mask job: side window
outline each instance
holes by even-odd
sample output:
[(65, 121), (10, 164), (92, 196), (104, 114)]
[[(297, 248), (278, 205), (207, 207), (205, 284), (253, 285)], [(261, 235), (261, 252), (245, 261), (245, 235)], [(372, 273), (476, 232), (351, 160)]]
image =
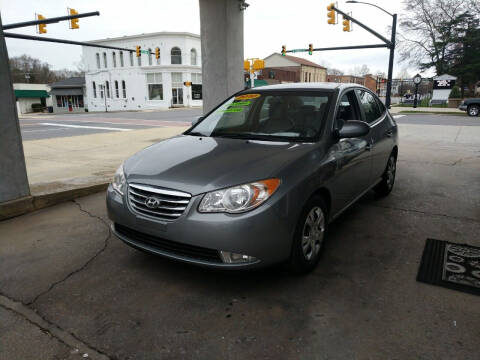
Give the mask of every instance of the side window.
[(377, 103), (379, 107), (380, 111), (382, 115), (385, 113), (386, 109), (385, 105), (382, 102), (379, 98), (376, 98)]
[(360, 105), (363, 109), (365, 114), (365, 120), (367, 123), (371, 123), (378, 119), (381, 115), (380, 109), (378, 104), (373, 95), (368, 92), (364, 90), (356, 90), (360, 101)]
[(340, 129), (346, 121), (353, 120), (359, 120), (360, 118), (358, 114), (356, 97), (354, 91), (352, 90), (343, 94), (340, 100), (337, 111), (336, 116), (336, 128)]

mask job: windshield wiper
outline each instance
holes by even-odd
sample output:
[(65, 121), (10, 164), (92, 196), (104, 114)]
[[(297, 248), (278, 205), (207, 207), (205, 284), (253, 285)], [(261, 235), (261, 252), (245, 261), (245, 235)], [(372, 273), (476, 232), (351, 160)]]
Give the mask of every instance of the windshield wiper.
[(260, 134), (252, 133), (215, 133), (215, 132), (210, 135), (212, 137), (221, 137), (237, 139), (261, 140), (268, 141), (287, 141), (289, 142), (296, 141), (296, 139), (291, 137)]
[(208, 136), (204, 134), (199, 132), (192, 132), (194, 131), (186, 133), (186, 135), (196, 136), (200, 136), (204, 137)]

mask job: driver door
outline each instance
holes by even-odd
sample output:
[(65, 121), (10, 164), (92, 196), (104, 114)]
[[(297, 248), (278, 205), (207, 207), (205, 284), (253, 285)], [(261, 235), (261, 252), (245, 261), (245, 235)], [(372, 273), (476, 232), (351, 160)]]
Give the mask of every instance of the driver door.
[[(333, 154), (336, 159), (337, 169), (334, 184), (334, 191), (338, 201), (335, 205), (334, 213), (341, 210), (347, 206), (367, 190), (370, 184), (371, 168), (370, 145), (369, 133), (365, 137), (341, 139), (332, 146)], [(334, 127), (339, 130), (346, 123), (351, 120), (362, 120), (362, 117), (354, 89), (347, 91), (341, 95), (341, 99), (336, 110)]]

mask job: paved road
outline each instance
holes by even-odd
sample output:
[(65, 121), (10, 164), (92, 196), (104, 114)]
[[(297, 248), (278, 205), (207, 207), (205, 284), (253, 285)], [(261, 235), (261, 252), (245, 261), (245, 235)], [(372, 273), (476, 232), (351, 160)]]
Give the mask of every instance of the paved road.
[[(193, 119), (202, 114), (202, 109), (175, 109), (175, 110), (143, 112), (93, 113), (65, 115), (42, 115), (35, 117), (21, 118), (20, 122), (23, 139), (27, 141), (41, 139), (73, 136), (116, 131), (128, 131), (146, 128), (185, 125), (190, 124)], [(394, 116), (400, 124), (456, 125), (469, 126), (480, 126), (480, 118), (470, 118), (464, 116), (411, 114), (413, 115), (398, 115)]]
[(54, 115), (50, 114), (20, 118), (22, 136), (25, 141), (32, 140), (83, 135), (106, 132), (119, 131), (128, 131), (154, 127), (163, 127), (185, 125), (190, 124), (193, 119), (202, 114), (202, 109), (176, 109), (174, 110), (142, 112), (89, 113), (81, 114)]
[(480, 126), (480, 117), (470, 117), (462, 115), (443, 115), (437, 114), (433, 115), (423, 114), (401, 114), (399, 115), (394, 115), (394, 117), (398, 123), (403, 124), (433, 125), (465, 126)]

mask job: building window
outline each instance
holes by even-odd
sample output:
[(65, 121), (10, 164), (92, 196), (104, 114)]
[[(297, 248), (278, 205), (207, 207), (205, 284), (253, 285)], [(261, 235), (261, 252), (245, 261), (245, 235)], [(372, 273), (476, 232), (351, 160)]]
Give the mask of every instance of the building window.
[(197, 65), (197, 53), (196, 49), (192, 48), (191, 51), (191, 65)]
[(109, 98), (110, 98), (110, 86), (109, 81), (106, 81), (106, 97)]
[(311, 82), (311, 73), (307, 74), (309, 75), (309, 82)]
[(93, 97), (96, 98), (97, 98), (96, 85), (94, 81), (92, 83), (93, 93)]
[(307, 78), (308, 74), (306, 73), (304, 73), (304, 82), (307, 82)]
[(119, 98), (119, 91), (118, 82), (116, 79), (114, 83), (115, 87), (115, 92), (116, 98)]
[(117, 64), (116, 63), (116, 53), (114, 52), (112, 52), (113, 67), (115, 68)]
[(270, 70), (268, 74), (268, 78), (273, 79), (275, 79), (275, 71), (271, 70)]
[(122, 92), (123, 98), (126, 98), (126, 84), (124, 80), (122, 82)]
[(134, 64), (134, 57), (133, 52), (129, 52), (130, 63), (130, 67), (131, 65), (133, 68)]
[(97, 67), (99, 70), (101, 66), (100, 61), (100, 54), (98, 53), (96, 53), (96, 59)]
[(202, 74), (200, 73), (193, 73), (191, 74), (191, 78), (192, 86), (191, 84), (192, 92), (192, 100), (201, 100), (202, 98)]
[(148, 64), (151, 66), (153, 64), (152, 57), (152, 51), (150, 47), (148, 50)]
[(163, 90), (162, 77), (162, 73), (150, 73), (146, 74), (146, 76), (147, 81), (148, 91), (149, 100), (163, 100)]
[(68, 109), (70, 108), (75, 109), (82, 108), (84, 107), (83, 96), (84, 95), (70, 95), (66, 96), (64, 95), (57, 95), (56, 98), (57, 108), (63, 108)]
[(104, 87), (103, 85), (99, 85), (100, 97), (102, 100), (104, 97)]
[(171, 50), (171, 64), (182, 64), (182, 59), (181, 52), (180, 48), (176, 47), (173, 47)]
[(103, 54), (104, 66), (104, 68), (107, 68), (107, 55), (105, 51)]
[(120, 51), (119, 55), (120, 61), (120, 66), (123, 67), (124, 67), (124, 62), (123, 51)]
[(142, 57), (140, 53), (140, 56), (137, 57), (137, 62), (138, 66), (141, 66), (142, 64)]

